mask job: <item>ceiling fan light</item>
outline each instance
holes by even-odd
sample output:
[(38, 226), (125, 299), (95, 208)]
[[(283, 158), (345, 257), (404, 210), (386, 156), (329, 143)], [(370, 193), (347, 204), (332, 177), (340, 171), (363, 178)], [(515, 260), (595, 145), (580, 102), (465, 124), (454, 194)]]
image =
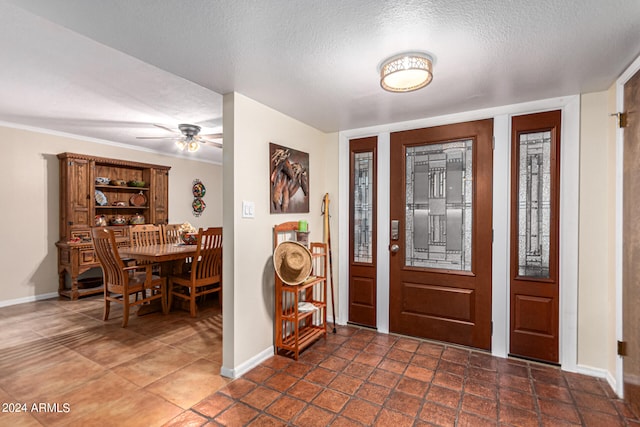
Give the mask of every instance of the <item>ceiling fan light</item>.
[(187, 148), (189, 152), (193, 152), (197, 151), (200, 147), (199, 143), (195, 140), (193, 140), (188, 143)]
[(187, 146), (187, 145), (184, 140), (180, 140), (176, 142), (177, 147), (182, 151), (184, 151)]
[(383, 89), (392, 92), (408, 92), (417, 90), (429, 84), (433, 77), (432, 71), (433, 61), (432, 57), (426, 53), (414, 52), (394, 56), (384, 61), (380, 68), (380, 84)]

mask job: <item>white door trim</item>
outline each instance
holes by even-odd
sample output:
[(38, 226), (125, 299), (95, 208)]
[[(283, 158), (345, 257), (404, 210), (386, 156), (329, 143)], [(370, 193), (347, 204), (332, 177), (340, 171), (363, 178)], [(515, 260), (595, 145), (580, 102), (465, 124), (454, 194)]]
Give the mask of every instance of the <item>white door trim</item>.
[[(496, 141), (496, 148), (494, 152), (493, 201), (494, 215), (493, 222), (495, 234), (492, 265), (492, 319), (494, 323), (494, 335), (492, 341), (492, 354), (499, 357), (506, 357), (509, 345), (509, 256), (509, 223), (509, 219), (510, 145), (510, 116), (559, 109), (563, 110), (561, 153), (561, 189), (560, 278), (561, 282), (560, 305), (560, 358), (563, 370), (575, 371), (577, 362), (577, 305), (578, 237), (579, 141), (580, 95), (568, 96), (430, 118), (343, 131), (339, 135), (340, 148), (339, 185), (339, 231), (341, 248), (348, 248), (349, 216), (349, 156), (348, 145), (350, 139), (378, 135), (379, 152), (378, 171), (378, 267), (377, 271), (378, 331), (388, 332), (389, 273), (388, 256), (389, 232), (389, 133), (398, 131), (493, 118)], [(348, 257), (342, 255), (339, 266), (339, 310), (339, 323), (346, 324), (348, 315)]]
[[(615, 227), (615, 271), (616, 305), (616, 340), (623, 340), (623, 306), (622, 302), (623, 290), (622, 276), (623, 260), (623, 199), (624, 133), (622, 128), (616, 128), (616, 178)], [(617, 112), (622, 112), (624, 107), (624, 86), (628, 80), (632, 78), (640, 69), (640, 57), (638, 57), (625, 71), (616, 81), (616, 104)], [(614, 389), (622, 399), (624, 390), (623, 367), (623, 357), (616, 355), (616, 368)]]

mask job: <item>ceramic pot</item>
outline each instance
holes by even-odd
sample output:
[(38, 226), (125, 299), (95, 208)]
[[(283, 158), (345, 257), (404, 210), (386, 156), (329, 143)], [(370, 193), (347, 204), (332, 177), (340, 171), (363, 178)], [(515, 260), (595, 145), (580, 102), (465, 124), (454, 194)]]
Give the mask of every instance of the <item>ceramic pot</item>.
[(107, 220), (105, 216), (103, 215), (97, 215), (95, 216), (95, 220), (94, 222), (96, 227), (102, 227), (107, 226)]
[(129, 219), (129, 223), (133, 225), (141, 224), (145, 224), (145, 217), (142, 215), (138, 213), (139, 214), (134, 215)]
[(110, 224), (113, 225), (126, 225), (127, 223), (127, 221), (125, 217), (121, 215), (114, 215), (110, 220)]
[(184, 244), (189, 245), (195, 245), (197, 242), (198, 233), (182, 233), (181, 236), (182, 239)]

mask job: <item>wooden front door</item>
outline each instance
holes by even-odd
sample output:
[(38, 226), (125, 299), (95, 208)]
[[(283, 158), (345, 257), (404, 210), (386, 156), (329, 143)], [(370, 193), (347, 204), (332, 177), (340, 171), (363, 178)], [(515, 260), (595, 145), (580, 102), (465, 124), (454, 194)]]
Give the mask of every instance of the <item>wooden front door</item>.
[(640, 99), (640, 72), (637, 72), (624, 86), (624, 110), (626, 117), (626, 124), (623, 131), (623, 150), (624, 154), (623, 177), (623, 282), (623, 340), (626, 344), (626, 355), (623, 359), (623, 371), (624, 397), (640, 414), (640, 308), (640, 251), (640, 179), (640, 120), (638, 100)]
[(560, 140), (561, 110), (513, 117), (512, 122), (511, 234), (510, 331), (510, 355), (554, 363), (558, 363), (559, 287), (558, 277), (559, 247), (559, 196)]
[(349, 322), (370, 327), (376, 327), (376, 289), (376, 214), (377, 206), (376, 202), (377, 162), (377, 136), (350, 140), (350, 193), (349, 278)]
[(451, 125), (391, 133), (390, 256), (390, 330), (397, 333), (455, 343), (489, 350), (491, 345), (492, 202), (492, 150), (493, 120), (489, 119)]

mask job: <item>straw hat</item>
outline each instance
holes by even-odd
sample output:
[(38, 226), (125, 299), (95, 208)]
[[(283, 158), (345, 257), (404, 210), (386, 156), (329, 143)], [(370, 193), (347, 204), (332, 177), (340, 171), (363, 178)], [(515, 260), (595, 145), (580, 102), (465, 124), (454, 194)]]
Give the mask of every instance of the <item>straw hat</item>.
[(294, 241), (283, 241), (276, 248), (273, 255), (274, 267), (277, 275), (285, 284), (292, 285), (296, 285), (305, 281), (310, 275), (312, 267), (312, 256), (310, 252), (306, 247), (299, 243)]

